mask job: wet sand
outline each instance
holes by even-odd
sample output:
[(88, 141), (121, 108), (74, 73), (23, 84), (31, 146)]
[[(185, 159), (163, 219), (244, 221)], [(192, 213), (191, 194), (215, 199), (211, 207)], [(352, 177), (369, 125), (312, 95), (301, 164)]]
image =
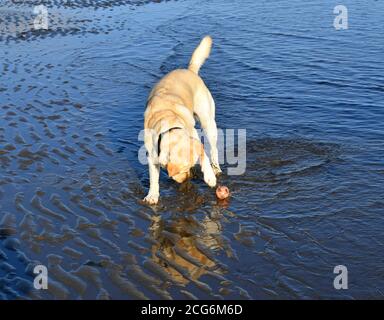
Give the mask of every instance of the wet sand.
[[(246, 38), (254, 39), (254, 23), (248, 14), (263, 9), (266, 16), (274, 16), (271, 7), (259, 7), (251, 2), (238, 7), (201, 2), (198, 9), (193, 1), (44, 1), (50, 13), (50, 30), (31, 30), (31, 7), (40, 1), (5, 4), (0, 15), (6, 22), (0, 31), (0, 202), (0, 299), (185, 299), (376, 298), (384, 291), (376, 267), (384, 240), (382, 234), (382, 180), (380, 132), (374, 129), (365, 137), (353, 119), (344, 120), (344, 105), (331, 114), (328, 107), (351, 93), (342, 91), (331, 101), (320, 100), (335, 89), (325, 88), (300, 74), (305, 69), (296, 53), (301, 30), (288, 30), (286, 34), (276, 34), (259, 18), (261, 53), (257, 44), (240, 44), (236, 29)], [(247, 172), (240, 176), (220, 176), (220, 182), (230, 188), (233, 197), (227, 202), (216, 202), (214, 191), (205, 186), (198, 171), (194, 180), (182, 185), (175, 184), (162, 173), (161, 182), (162, 201), (159, 206), (152, 208), (141, 203), (149, 185), (147, 167), (138, 163), (137, 153), (141, 143), (138, 139), (146, 97), (153, 84), (168, 71), (186, 64), (191, 51), (201, 34), (211, 33), (216, 41), (212, 56), (201, 71), (217, 102), (218, 126), (225, 128), (247, 127)], [(332, 287), (333, 267), (341, 262), (350, 266), (351, 273), (367, 274), (366, 280), (353, 278), (351, 291), (337, 292)], [(356, 81), (354, 93), (360, 96), (360, 106), (377, 100), (380, 93), (375, 84)], [(49, 290), (33, 289), (33, 267), (38, 264), (47, 265), (49, 272)], [(287, 53), (270, 48), (270, 38), (284, 38), (293, 49)], [(317, 72), (333, 70), (334, 60), (312, 61)], [(367, 116), (358, 118), (374, 127), (380, 111), (373, 108)], [(372, 72), (372, 82), (381, 80), (379, 72), (351, 60), (353, 66)], [(307, 39), (309, 45), (328, 47), (327, 33), (324, 42)], [(332, 122), (339, 112), (345, 127)], [(288, 72), (281, 72), (281, 66), (266, 61), (282, 61)], [(283, 83), (281, 91), (272, 91), (278, 81)], [(224, 78), (222, 71), (223, 62), (230, 72)], [(323, 109), (316, 114), (315, 99)], [(310, 100), (305, 92), (315, 92)], [(243, 111), (233, 113), (233, 105)], [(296, 80), (305, 88), (301, 92)], [(354, 103), (346, 99), (350, 109)], [(288, 96), (297, 88), (293, 98)]]

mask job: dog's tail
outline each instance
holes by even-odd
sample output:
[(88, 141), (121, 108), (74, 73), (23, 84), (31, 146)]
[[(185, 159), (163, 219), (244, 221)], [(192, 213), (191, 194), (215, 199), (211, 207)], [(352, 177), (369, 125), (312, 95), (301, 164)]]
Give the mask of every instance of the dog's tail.
[(198, 74), (199, 70), (209, 56), (211, 50), (212, 42), (212, 38), (209, 36), (205, 36), (200, 43), (193, 53), (190, 61), (188, 69), (192, 71), (197, 74)]

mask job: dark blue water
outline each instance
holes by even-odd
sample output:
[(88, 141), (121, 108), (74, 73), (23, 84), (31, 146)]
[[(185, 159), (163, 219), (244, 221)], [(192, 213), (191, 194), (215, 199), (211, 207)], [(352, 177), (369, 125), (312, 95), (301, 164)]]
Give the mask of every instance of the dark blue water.
[[(28, 297), (59, 298), (206, 298), (210, 299), (383, 298), (384, 292), (383, 271), (384, 215), (384, 130), (383, 1), (343, 1), (349, 12), (349, 29), (336, 31), (333, 25), (335, 1), (187, 1), (136, 4), (129, 2), (76, 2), (77, 6), (69, 7), (57, 2), (50, 3), (49, 8), (55, 18), (47, 32), (12, 31), (10, 27), (2, 29), (0, 95), (0, 212), (5, 217), (0, 248), (8, 257), (0, 259), (0, 298)], [(247, 170), (242, 176), (223, 175), (219, 180), (233, 191), (227, 206), (217, 205), (213, 192), (199, 178), (183, 186), (176, 185), (163, 174), (161, 178), (162, 203), (152, 209), (140, 203), (149, 185), (147, 168), (138, 162), (137, 153), (141, 145), (138, 136), (142, 126), (146, 98), (152, 86), (167, 72), (187, 65), (192, 51), (205, 33), (215, 40), (211, 56), (200, 71), (216, 102), (216, 117), (219, 128), (247, 129)], [(28, 267), (38, 262), (48, 266), (56, 291), (38, 292), (28, 286), (32, 278)], [(348, 267), (349, 290), (335, 290), (333, 269), (337, 264)], [(24, 28), (28, 7), (8, 3), (2, 7), (4, 16), (11, 9), (20, 13), (19, 30)], [(35, 223), (24, 223), (27, 216)]]

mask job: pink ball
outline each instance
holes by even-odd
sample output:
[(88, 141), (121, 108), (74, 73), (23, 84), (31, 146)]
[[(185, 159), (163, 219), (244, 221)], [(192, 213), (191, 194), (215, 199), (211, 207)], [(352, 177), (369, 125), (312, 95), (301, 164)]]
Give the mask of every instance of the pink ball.
[(217, 198), (221, 200), (225, 199), (229, 197), (229, 191), (228, 187), (224, 186), (218, 186), (216, 190), (216, 194)]

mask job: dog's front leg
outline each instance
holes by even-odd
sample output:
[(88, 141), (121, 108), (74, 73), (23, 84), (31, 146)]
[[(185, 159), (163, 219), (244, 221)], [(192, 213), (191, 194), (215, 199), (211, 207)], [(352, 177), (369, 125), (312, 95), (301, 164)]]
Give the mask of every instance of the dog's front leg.
[(216, 175), (220, 174), (222, 171), (219, 164), (218, 150), (217, 147), (217, 138), (218, 136), (216, 123), (214, 119), (210, 119), (207, 123), (208, 123), (207, 127), (205, 128), (204, 129), (210, 145), (211, 149), (211, 162), (213, 170), (214, 171)]
[[(200, 159), (200, 164), (204, 177), (204, 181), (211, 187), (215, 187), (217, 182), (215, 173), (210, 163), (209, 158), (206, 153), (204, 149), (204, 146), (200, 143), (201, 148)], [(200, 142), (200, 138), (195, 128), (192, 132), (192, 136), (198, 141)]]
[(202, 156), (201, 163), (201, 167), (204, 177), (204, 181), (211, 187), (215, 187), (216, 185), (216, 176), (214, 171), (210, 163), (209, 158), (204, 151)]
[(149, 129), (145, 129), (144, 140), (145, 146), (147, 150), (147, 157), (149, 170), (150, 186), (149, 191), (147, 195), (143, 200), (149, 204), (157, 204), (159, 197), (159, 185), (160, 165), (158, 160), (158, 156), (154, 150), (154, 146), (156, 145), (155, 140), (156, 131)]
[(149, 156), (148, 159), (149, 172), (150, 180), (150, 188), (148, 194), (143, 200), (149, 204), (156, 204), (158, 203), (159, 195), (159, 184), (160, 166), (157, 162), (156, 164), (153, 159)]

